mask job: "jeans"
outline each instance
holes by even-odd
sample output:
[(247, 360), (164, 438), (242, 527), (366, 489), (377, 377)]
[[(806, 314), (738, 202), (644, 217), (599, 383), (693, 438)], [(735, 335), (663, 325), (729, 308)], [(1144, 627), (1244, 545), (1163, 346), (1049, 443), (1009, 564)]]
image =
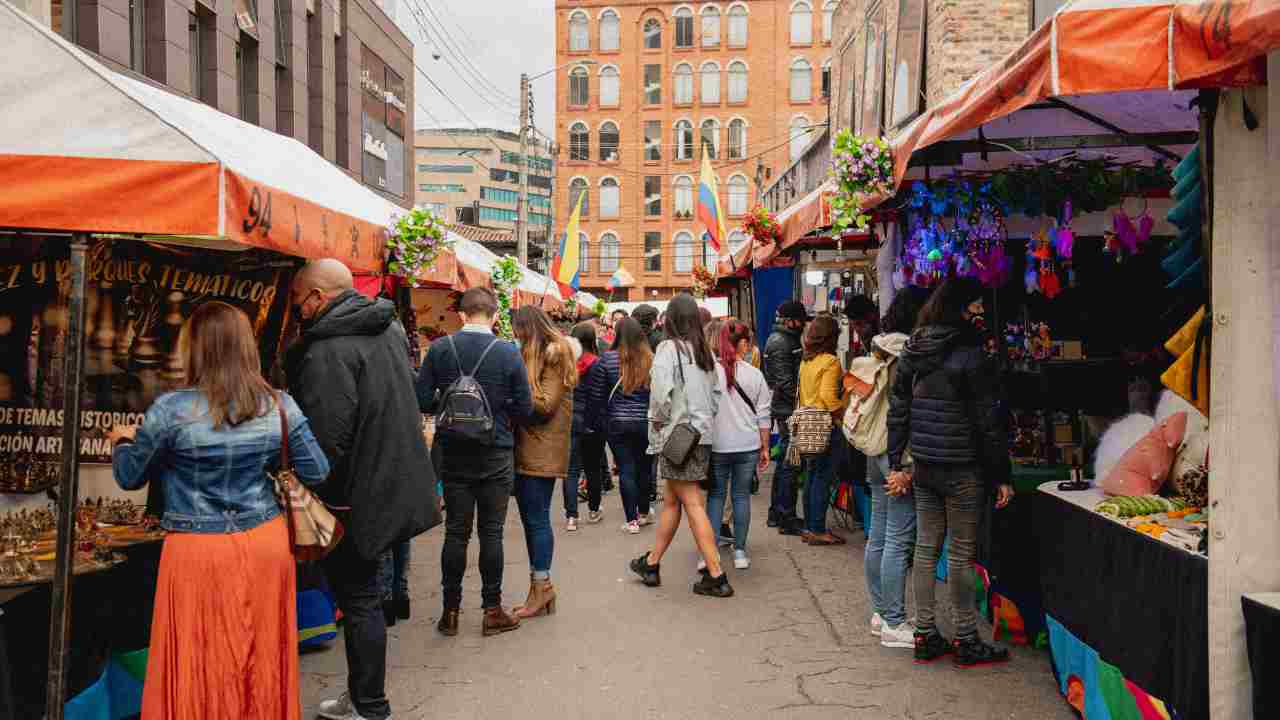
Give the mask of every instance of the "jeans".
[(594, 512), (599, 512), (606, 469), (604, 458), (605, 437), (603, 433), (572, 433), (568, 472), (563, 484), (563, 499), (566, 518), (578, 518), (578, 487), (579, 477), (585, 473), (587, 480), (589, 509)]
[(639, 514), (648, 514), (650, 510), (650, 489), (653, 485), (654, 459), (647, 454), (648, 440), (646, 431), (610, 434), (608, 440), (609, 446), (620, 471), (620, 482), (623, 506), (627, 522), (636, 521)]
[(461, 608), (462, 582), (467, 566), (467, 549), (474, 523), (480, 543), (479, 565), (482, 582), (482, 608), (497, 607), (501, 601), (504, 562), (503, 531), (513, 485), (514, 458), (511, 449), (495, 450), (488, 462), (487, 477), (480, 479), (465, 479), (446, 473), (443, 480), (446, 506), (445, 538), (441, 554), (443, 605), (445, 610)]
[(918, 520), (918, 539), (915, 552), (913, 576), (917, 607), (917, 626), (924, 633), (935, 629), (935, 612), (936, 566), (943, 542), (950, 531), (948, 588), (957, 640), (976, 637), (977, 629), (974, 602), (973, 570), (982, 505), (986, 500), (986, 492), (976, 467), (972, 465), (930, 465), (916, 461), (914, 491)]
[(806, 529), (811, 533), (820, 534), (828, 532), (826, 522), (831, 493), (831, 485), (834, 477), (835, 463), (834, 453), (839, 443), (847, 443), (840, 423), (833, 423), (827, 452), (811, 457), (808, 461), (808, 475), (806, 489), (805, 521)]
[(555, 478), (548, 478), (517, 474), (515, 478), (515, 495), (524, 531), (529, 558), (532, 578), (536, 580), (549, 580), (554, 547), (554, 538), (550, 518), (550, 506), (556, 483)]
[(408, 574), (411, 555), (411, 544), (409, 540), (391, 547), (383, 553), (380, 564), (379, 578), (384, 598), (390, 599), (396, 596), (407, 596), (409, 592)]
[(885, 485), (889, 472), (888, 454), (868, 458), (868, 480), (870, 484), (871, 502), (870, 525), (865, 553), (865, 575), (873, 610), (880, 614), (885, 624), (891, 627), (897, 627), (906, 621), (905, 593), (907, 554), (916, 533), (916, 513), (914, 497), (910, 494), (894, 496), (887, 495)]
[(755, 469), (760, 456), (758, 450), (732, 453), (712, 453), (712, 472), (715, 483), (708, 495), (707, 512), (714, 528), (716, 519), (722, 519), (727, 492), (732, 491), (733, 526), (735, 550), (745, 550), (749, 529), (751, 505), (750, 491)]
[(780, 441), (780, 454), (774, 470), (772, 481), (770, 512), (781, 524), (796, 519), (797, 490), (795, 482), (800, 469), (786, 463), (785, 457), (789, 447), (790, 437), (785, 417), (775, 416), (774, 421), (779, 433)]
[(348, 694), (361, 716), (369, 720), (384, 720), (392, 714), (385, 692), (387, 634), (382, 604), (383, 588), (379, 575), (382, 559), (366, 560), (360, 557), (353, 542), (341, 542), (323, 562), (330, 586), (344, 617), (344, 641), (348, 671)]

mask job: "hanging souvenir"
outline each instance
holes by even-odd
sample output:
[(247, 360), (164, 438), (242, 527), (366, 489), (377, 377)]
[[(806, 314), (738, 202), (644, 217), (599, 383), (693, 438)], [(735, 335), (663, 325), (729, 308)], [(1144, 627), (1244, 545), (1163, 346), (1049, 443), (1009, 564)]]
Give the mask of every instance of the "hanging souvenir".
[(1058, 257), (1067, 260), (1073, 256), (1074, 234), (1071, 228), (1072, 214), (1072, 204), (1069, 198), (1064, 205), (1062, 221), (1056, 229), (1055, 236), (1055, 247)]

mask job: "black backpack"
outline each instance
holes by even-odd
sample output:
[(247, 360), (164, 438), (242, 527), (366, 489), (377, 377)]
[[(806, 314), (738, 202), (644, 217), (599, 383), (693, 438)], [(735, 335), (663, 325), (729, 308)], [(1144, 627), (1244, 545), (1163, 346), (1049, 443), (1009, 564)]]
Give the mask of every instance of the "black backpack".
[(490, 351), (499, 341), (496, 337), (484, 350), (471, 373), (464, 373), (452, 336), (447, 336), (447, 340), (458, 367), (459, 376), (442, 394), (436, 420), (436, 434), (447, 439), (461, 440), (490, 446), (495, 440), (495, 420), (483, 388), (475, 376)]

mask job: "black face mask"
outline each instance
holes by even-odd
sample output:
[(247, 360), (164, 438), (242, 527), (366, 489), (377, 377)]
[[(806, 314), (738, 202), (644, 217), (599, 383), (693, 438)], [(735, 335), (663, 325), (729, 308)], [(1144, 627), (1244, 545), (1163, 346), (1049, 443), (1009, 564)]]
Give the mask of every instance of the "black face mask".
[(299, 325), (304, 325), (307, 320), (303, 317), (301, 305), (296, 305), (290, 304), (290, 314), (293, 320)]

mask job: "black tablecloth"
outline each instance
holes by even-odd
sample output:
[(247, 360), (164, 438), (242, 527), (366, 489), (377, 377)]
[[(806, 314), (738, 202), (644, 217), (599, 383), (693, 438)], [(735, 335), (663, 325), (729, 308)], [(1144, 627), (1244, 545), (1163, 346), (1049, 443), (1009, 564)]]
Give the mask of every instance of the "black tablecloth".
[(1035, 518), (1040, 545), (1040, 576), (1044, 611), (1150, 695), (1164, 700), (1186, 718), (1208, 718), (1208, 661), (1207, 560), (1135, 532), (1096, 513), (1042, 492), (1036, 494)]
[(1280, 684), (1275, 684), (1280, 675), (1280, 622), (1280, 594), (1270, 593), (1266, 599), (1245, 596), (1241, 599), (1246, 628), (1247, 647), (1252, 678), (1254, 718), (1265, 718), (1280, 717)]

